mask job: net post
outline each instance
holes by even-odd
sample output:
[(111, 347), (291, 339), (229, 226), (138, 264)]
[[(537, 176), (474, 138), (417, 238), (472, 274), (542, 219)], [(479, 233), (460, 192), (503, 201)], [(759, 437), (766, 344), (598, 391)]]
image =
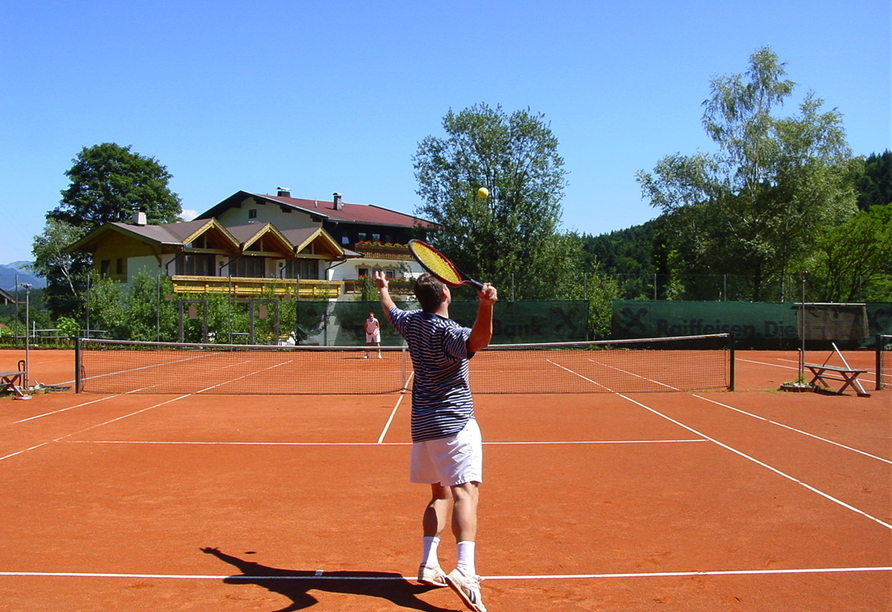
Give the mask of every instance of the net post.
[(876, 335), (875, 354), (875, 390), (883, 390), (883, 382), (882, 378), (883, 374), (883, 339), (882, 335), (878, 334)]
[(735, 391), (736, 367), (736, 346), (734, 333), (730, 333), (728, 337), (729, 355), (730, 362), (729, 373), (729, 391)]
[(78, 335), (75, 340), (75, 358), (74, 362), (75, 370), (75, 393), (82, 393), (81, 362), (81, 352), (82, 350), (81, 339)]
[(400, 352), (401, 354), (401, 376), (402, 386), (401, 393), (406, 393), (408, 385), (408, 382), (406, 377), (407, 365), (407, 346), (403, 345)]

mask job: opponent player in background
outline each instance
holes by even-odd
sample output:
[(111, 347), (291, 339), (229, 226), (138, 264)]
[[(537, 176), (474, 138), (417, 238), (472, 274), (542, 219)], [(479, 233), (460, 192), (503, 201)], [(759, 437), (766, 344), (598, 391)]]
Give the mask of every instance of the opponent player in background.
[[(374, 313), (370, 312), (364, 324), (364, 328), (366, 340), (366, 347), (374, 345), (374, 346), (378, 347), (378, 358), (382, 358), (382, 354), (380, 348), (380, 323), (375, 317)], [(365, 352), (364, 358), (368, 359), (369, 355), (369, 351), (367, 349)]]
[[(418, 581), (433, 586), (450, 586), (461, 598), (467, 607), (476, 612), (485, 612), (475, 565), (475, 551), (479, 486), (482, 481), (482, 437), (476, 421), (469, 383), (469, 360), (478, 351), (488, 346), (492, 336), (493, 308), (498, 299), (496, 288), (486, 282), (478, 293), (479, 301), (476, 319), (472, 328), (465, 328), (449, 318), (450, 289), (430, 274), (423, 274), (415, 283), (414, 292), (422, 310), (405, 311), (398, 309), (389, 294), (388, 282), (383, 273), (375, 272), (374, 279), (385, 315), (407, 342), (414, 369), (411, 426), (413, 442), (410, 471), (410, 481), (430, 484), (431, 498), (423, 514), (423, 549)], [(457, 567), (447, 575), (441, 569), (437, 554), (440, 538), (449, 518), (450, 505), (452, 506), (451, 525), (457, 548)]]

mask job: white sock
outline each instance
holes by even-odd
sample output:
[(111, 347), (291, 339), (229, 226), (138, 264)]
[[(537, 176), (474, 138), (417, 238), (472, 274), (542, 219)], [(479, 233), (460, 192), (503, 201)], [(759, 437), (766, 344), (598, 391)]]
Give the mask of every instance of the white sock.
[(439, 567), (438, 554), (438, 546), (440, 539), (436, 537), (423, 537), (422, 565), (425, 565), (429, 567)]
[(476, 575), (475, 562), (475, 541), (463, 541), (457, 543), (457, 569), (461, 571), (466, 577), (472, 577)]

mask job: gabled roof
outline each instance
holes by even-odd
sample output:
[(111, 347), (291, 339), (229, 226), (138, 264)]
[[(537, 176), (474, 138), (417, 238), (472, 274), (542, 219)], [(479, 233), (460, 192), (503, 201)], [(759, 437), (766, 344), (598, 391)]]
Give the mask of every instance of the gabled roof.
[(92, 231), (67, 248), (68, 252), (95, 252), (99, 244), (106, 238), (109, 233), (118, 233), (140, 241), (160, 247), (163, 252), (165, 247), (180, 247), (189, 244), (201, 235), (212, 230), (235, 249), (239, 248), (239, 242), (227, 230), (214, 219), (203, 220), (155, 225), (137, 225), (114, 222), (108, 223)]
[(230, 233), (239, 241), (242, 251), (245, 251), (262, 239), (266, 242), (264, 250), (268, 252), (277, 251), (288, 254), (293, 252), (293, 246), (282, 233), (270, 223), (262, 224), (251, 224), (240, 226), (232, 226), (227, 228)]
[(206, 219), (217, 217), (226, 210), (235, 206), (240, 206), (243, 201), (251, 197), (261, 202), (271, 203), (316, 217), (321, 221), (326, 220), (361, 224), (390, 226), (411, 228), (419, 225), (423, 227), (433, 227), (432, 223), (416, 217), (377, 206), (343, 203), (340, 210), (334, 208), (333, 201), (312, 200), (252, 193), (244, 191), (239, 191), (198, 216), (197, 219)]
[(322, 227), (287, 230), (280, 230), (270, 223), (225, 227), (214, 218), (159, 225), (131, 225), (118, 222), (106, 223), (67, 248), (68, 252), (80, 252), (95, 253), (104, 240), (111, 234), (120, 234), (155, 247), (159, 252), (175, 252), (187, 247), (199, 237), (209, 232), (225, 242), (225, 250), (247, 252), (260, 240), (264, 241), (263, 252), (281, 254), (284, 258), (299, 254), (311, 244), (315, 244), (314, 254), (328, 254), (342, 260), (345, 256), (345, 251)]
[(347, 257), (359, 255), (342, 248), (330, 235), (321, 228), (301, 228), (297, 229), (282, 230), (282, 233), (294, 247), (294, 253), (299, 254), (313, 242), (317, 242), (317, 247), (323, 250), (337, 255), (346, 254)]
[(17, 299), (13, 296), (4, 289), (0, 288), (0, 304), (15, 304)]

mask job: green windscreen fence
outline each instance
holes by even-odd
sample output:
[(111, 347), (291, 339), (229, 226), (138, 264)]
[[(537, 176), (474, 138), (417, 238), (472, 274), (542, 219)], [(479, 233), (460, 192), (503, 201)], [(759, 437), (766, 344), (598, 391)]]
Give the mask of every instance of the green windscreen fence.
[[(364, 323), (371, 311), (381, 323), (382, 345), (397, 346), (404, 344), (395, 329), (386, 320), (380, 302), (361, 301), (291, 300), (260, 299), (228, 303), (223, 300), (193, 299), (178, 302), (178, 326), (173, 333), (161, 337), (161, 341), (225, 344), (278, 345), (285, 344), (324, 346), (357, 346), (365, 344)], [(498, 301), (494, 309), (492, 344), (571, 342), (587, 340), (588, 301)], [(449, 316), (464, 326), (471, 327), (476, 319), (478, 301), (453, 301), (449, 308)], [(416, 302), (399, 302), (400, 309), (418, 309)]]
[(772, 348), (793, 348), (803, 339), (812, 342), (833, 342), (853, 348), (871, 346), (875, 343), (875, 335), (892, 333), (892, 306), (888, 303), (860, 303), (846, 304), (775, 302), (694, 302), (615, 300), (612, 305), (612, 338), (649, 338), (700, 334), (731, 333), (745, 346)]
[[(501, 301), (495, 304), (493, 319), (493, 336), (491, 344), (504, 344), (583, 341), (587, 339), (586, 332), (588, 305), (587, 301), (555, 301), (515, 302)], [(395, 330), (386, 320), (379, 302), (313, 302), (300, 305), (306, 315), (308, 310), (313, 309), (313, 317), (305, 316), (301, 320), (306, 323), (312, 322), (312, 327), (303, 329), (307, 332), (301, 343), (327, 346), (352, 346), (365, 344), (364, 322), (371, 311), (381, 322), (382, 344), (386, 346), (402, 345), (402, 340)], [(478, 301), (457, 301), (449, 305), (449, 317), (466, 327), (471, 327), (476, 319)], [(403, 309), (419, 308), (416, 303), (407, 302), (396, 304)]]

